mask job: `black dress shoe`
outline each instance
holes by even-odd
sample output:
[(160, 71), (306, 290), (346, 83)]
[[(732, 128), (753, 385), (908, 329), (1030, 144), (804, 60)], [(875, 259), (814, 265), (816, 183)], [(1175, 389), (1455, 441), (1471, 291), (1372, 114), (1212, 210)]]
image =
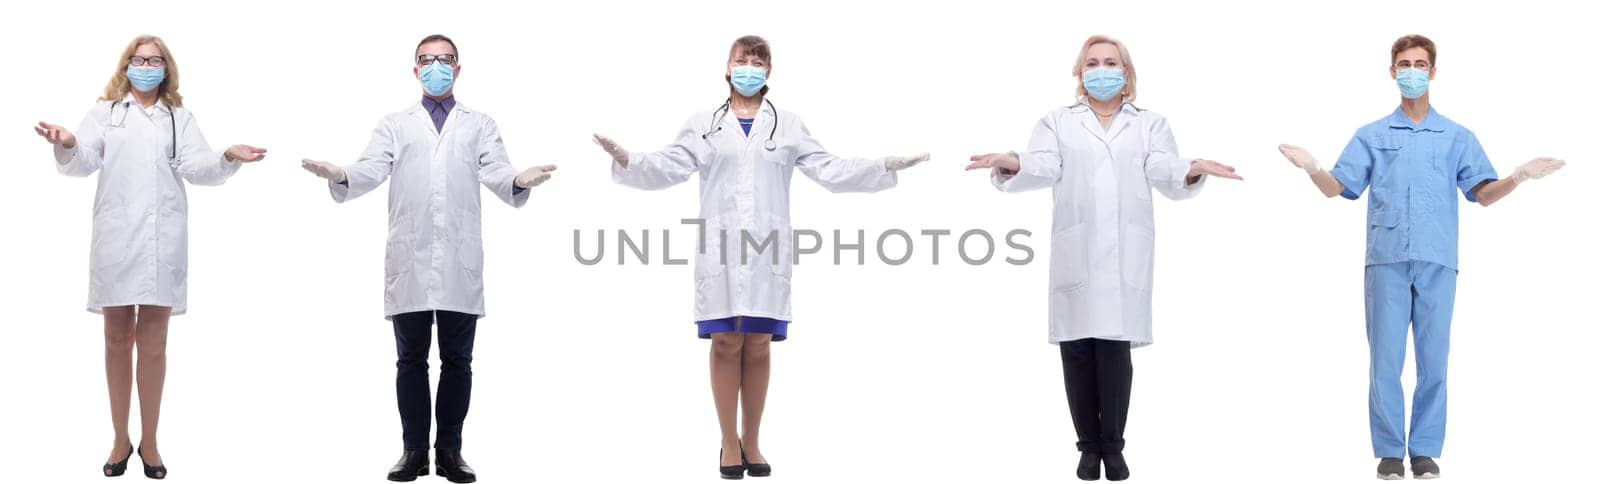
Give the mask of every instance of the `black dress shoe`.
[(142, 453), (142, 448), (137, 451), (137, 452), (142, 462), (144, 475), (148, 478), (159, 480), (164, 479), (167, 475), (167, 468), (162, 464), (154, 466), (149, 465), (144, 459)]
[(1111, 452), (1102, 455), (1105, 471), (1106, 478), (1111, 481), (1121, 481), (1129, 478), (1130, 473), (1124, 458), (1121, 452)]
[(749, 462), (746, 456), (741, 453), (741, 458), (743, 465), (751, 477), (767, 477), (771, 475), (771, 467), (769, 463), (763, 463), (755, 464)]
[(1079, 479), (1086, 481), (1094, 481), (1101, 479), (1101, 464), (1102, 456), (1097, 452), (1082, 452), (1076, 471), (1076, 474)]
[(476, 481), (475, 471), (465, 463), (459, 449), (436, 449), (436, 472), (438, 476), (444, 477), (452, 483), (472, 483)]
[(722, 466), (720, 465), (722, 453), (719, 449), (719, 474), (722, 479), (735, 480), (739, 480), (744, 478), (745, 470), (745, 465)]
[(107, 463), (103, 465), (103, 474), (108, 477), (114, 477), (123, 475), (126, 470), (128, 462), (132, 458), (135, 451), (130, 441), (128, 454), (121, 461), (114, 463)]
[(429, 460), (426, 450), (408, 450), (404, 451), (400, 459), (388, 472), (387, 479), (391, 481), (408, 482), (416, 480), (418, 476), (427, 475)]

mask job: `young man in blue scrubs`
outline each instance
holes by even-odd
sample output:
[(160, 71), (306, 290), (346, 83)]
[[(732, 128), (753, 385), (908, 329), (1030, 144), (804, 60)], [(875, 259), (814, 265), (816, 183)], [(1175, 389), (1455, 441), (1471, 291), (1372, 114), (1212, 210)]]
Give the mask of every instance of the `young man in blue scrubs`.
[[(1280, 151), (1295, 165), (1307, 171), (1324, 196), (1340, 195), (1354, 201), (1370, 186), (1365, 267), (1366, 324), (1370, 350), (1369, 412), (1374, 456), (1380, 458), (1378, 477), (1389, 481), (1404, 478), (1403, 456), (1410, 456), (1413, 475), (1420, 480), (1439, 477), (1439, 469), (1433, 458), (1440, 456), (1445, 432), (1447, 355), (1457, 273), (1458, 203), (1453, 192), (1459, 190), (1468, 201), (1490, 206), (1527, 180), (1542, 178), (1565, 165), (1561, 160), (1540, 157), (1517, 167), (1510, 177), (1500, 180), (1473, 133), (1431, 109), (1427, 86), (1435, 75), (1436, 46), (1431, 40), (1417, 34), (1399, 38), (1392, 46), (1390, 72), (1402, 94), (1401, 104), (1392, 114), (1358, 129), (1331, 171), (1323, 170), (1305, 149), (1281, 144)], [(1408, 328), (1412, 331), (1416, 350), (1417, 382), (1414, 392), (1410, 435), (1406, 434), (1403, 390), (1400, 379), (1404, 363)]]

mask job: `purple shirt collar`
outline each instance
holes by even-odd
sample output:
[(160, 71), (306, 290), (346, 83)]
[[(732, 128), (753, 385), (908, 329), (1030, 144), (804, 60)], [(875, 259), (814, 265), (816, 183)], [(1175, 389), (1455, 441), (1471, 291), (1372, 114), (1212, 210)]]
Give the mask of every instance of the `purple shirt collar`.
[(452, 95), (441, 100), (437, 100), (424, 96), (422, 103), (423, 108), (427, 111), (435, 126), (437, 131), (442, 132), (442, 127), (450, 111), (455, 107), (456, 103)]

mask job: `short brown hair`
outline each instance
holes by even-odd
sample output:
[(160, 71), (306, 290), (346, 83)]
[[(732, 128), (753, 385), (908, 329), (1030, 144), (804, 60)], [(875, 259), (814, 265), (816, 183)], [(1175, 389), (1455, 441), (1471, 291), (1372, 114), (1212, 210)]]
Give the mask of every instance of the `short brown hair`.
[(1395, 62), (1399, 53), (1414, 48), (1423, 48), (1428, 54), (1428, 61), (1430, 65), (1436, 65), (1436, 60), (1437, 50), (1434, 42), (1425, 36), (1412, 34), (1401, 37), (1395, 41), (1391, 49), (1391, 65)]
[[(459, 60), (459, 51), (452, 39), (442, 34), (433, 34), (422, 39), (417, 45), (416, 50), (418, 50), (424, 45), (434, 42), (439, 42), (441, 41), (447, 43), (451, 46), (452, 52)], [(416, 55), (414, 49), (414, 56)]]
[[(769, 74), (772, 66), (770, 46), (764, 38), (756, 35), (746, 35), (735, 40), (730, 49), (727, 60), (731, 61), (735, 53), (742, 49), (746, 54), (755, 56), (765, 63)], [(769, 90), (768, 85), (763, 87), (759, 94), (765, 95)], [(731, 75), (728, 80), (731, 88)]]

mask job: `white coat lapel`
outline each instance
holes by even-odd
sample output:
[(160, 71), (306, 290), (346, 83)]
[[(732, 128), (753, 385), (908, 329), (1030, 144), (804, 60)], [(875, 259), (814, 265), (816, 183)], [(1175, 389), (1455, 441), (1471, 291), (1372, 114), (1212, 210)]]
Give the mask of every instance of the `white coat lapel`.
[(1105, 129), (1099, 124), (1097, 116), (1091, 107), (1086, 104), (1079, 103), (1072, 111), (1079, 119), (1083, 129), (1103, 143), (1107, 143), (1109, 139)]
[(724, 115), (720, 116), (718, 120), (719, 126), (715, 127), (717, 129), (728, 134), (732, 139), (742, 141), (736, 144), (743, 146), (747, 145), (744, 133), (738, 122), (738, 116), (732, 109), (731, 103), (726, 108)]
[(1107, 143), (1115, 140), (1117, 136), (1134, 123), (1138, 114), (1138, 109), (1129, 103), (1123, 103), (1118, 114), (1113, 120), (1112, 124), (1109, 130), (1109, 134), (1106, 139)]
[(763, 147), (777, 120), (777, 114), (773, 109), (770, 104), (763, 102), (761, 108), (752, 124), (751, 129), (746, 138), (746, 142), (747, 146), (752, 144), (759, 147)]

